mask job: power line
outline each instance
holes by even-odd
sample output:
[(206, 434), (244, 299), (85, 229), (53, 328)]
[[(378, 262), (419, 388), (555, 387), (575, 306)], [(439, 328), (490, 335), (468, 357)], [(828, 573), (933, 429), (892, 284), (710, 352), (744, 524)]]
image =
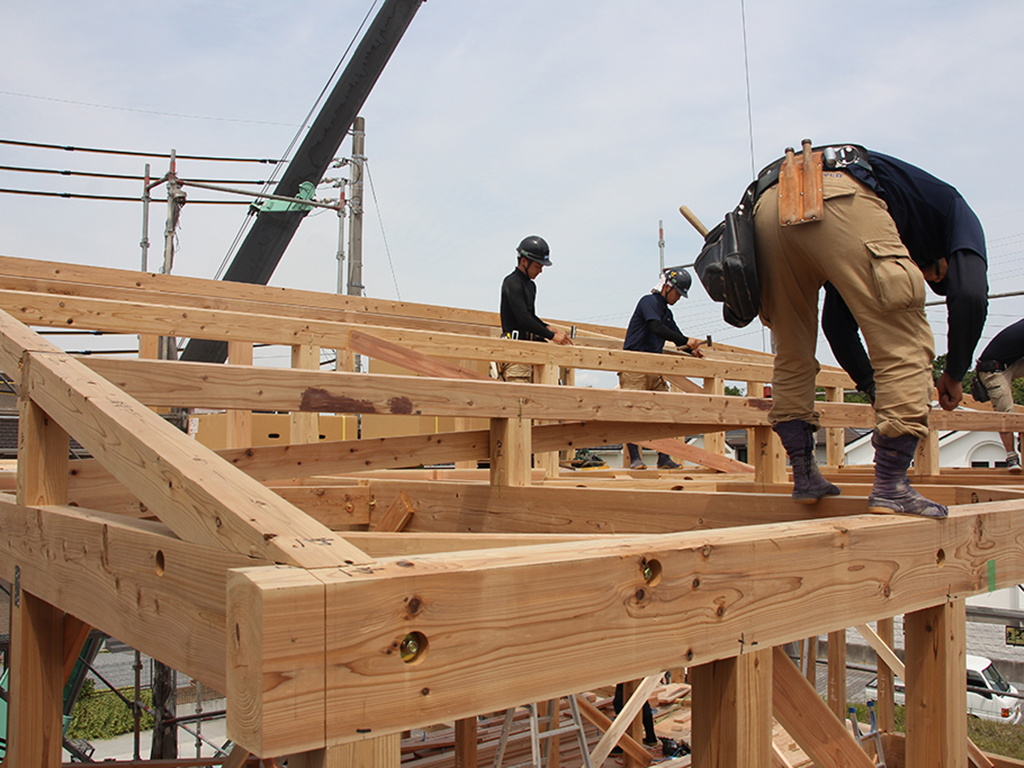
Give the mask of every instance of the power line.
[[(67, 145), (61, 145), (0, 139), (0, 144), (35, 148), (60, 150), (72, 152), (107, 154), (126, 156), (160, 158), (171, 158), (173, 154), (167, 153), (141, 152), (137, 151), (78, 147)], [(180, 160), (184, 159), (201, 161), (234, 162), (269, 164), (277, 164), (285, 161), (281, 160), (258, 158), (238, 158), (210, 156), (186, 155), (174, 153), (173, 157)]]
[[(147, 181), (145, 176), (122, 174), (114, 174), (94, 172), (31, 168), (15, 166), (6, 166), (0, 165), (0, 170), (6, 171), (32, 173), (48, 175), (76, 176), (98, 178), (138, 181)], [(192, 181), (211, 184), (265, 184), (267, 180), (235, 180), (213, 179), (196, 179)]]
[[(0, 193), (33, 196), (54, 197), (72, 199), (84, 199), (140, 203), (142, 197), (111, 196), (63, 192), (50, 192), (0, 188)], [(205, 204), (220, 205), (250, 205), (249, 201), (223, 200), (189, 200), (188, 205), (201, 205)]]
[(271, 121), (191, 115), (178, 113), (138, 108), (115, 106), (78, 101), (0, 90), (0, 94), (55, 102), (97, 108), (132, 112), (190, 119), (230, 122), (264, 125), (270, 125), (291, 126), (292, 124)]

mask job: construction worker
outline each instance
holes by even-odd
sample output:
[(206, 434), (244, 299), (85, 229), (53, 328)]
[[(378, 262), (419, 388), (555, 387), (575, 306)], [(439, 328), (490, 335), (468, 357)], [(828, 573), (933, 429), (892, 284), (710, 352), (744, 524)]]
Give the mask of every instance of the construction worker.
[[(987, 316), (987, 262), (984, 232), (977, 216), (954, 187), (907, 163), (880, 153), (865, 150), (870, 170), (858, 164), (851, 165), (847, 172), (872, 189), (884, 202), (912, 259), (921, 269), (931, 290), (946, 297), (947, 315), (947, 352), (945, 368), (937, 383), (940, 406), (947, 410), (955, 409), (962, 399), (962, 381), (970, 365)], [(828, 282), (822, 312), (822, 329), (838, 362), (854, 380), (858, 389), (874, 400), (874, 371), (857, 331), (858, 325), (839, 291)]]
[[(628, 325), (623, 346), (624, 350), (658, 353), (662, 353), (666, 341), (670, 341), (699, 358), (702, 340), (684, 335), (676, 324), (670, 307), (676, 304), (681, 297), (687, 297), (692, 281), (690, 274), (683, 267), (670, 267), (661, 274), (658, 284), (638, 302)], [(631, 372), (619, 372), (620, 389), (627, 390), (669, 391), (668, 383), (661, 375)], [(638, 470), (646, 469), (639, 447), (632, 443), (626, 443), (631, 469)], [(674, 469), (680, 466), (669, 455), (659, 452), (657, 462), (658, 469)]]
[[(535, 310), (536, 288), (535, 280), (546, 266), (551, 266), (548, 243), (540, 236), (532, 235), (522, 239), (517, 249), (517, 268), (503, 280), (501, 291), (500, 314), (503, 337), (522, 340), (545, 341), (551, 340), (555, 343), (572, 345), (573, 341), (564, 331), (553, 328), (537, 317)], [(498, 367), (499, 378), (504, 381), (533, 383), (533, 365), (520, 363), (500, 363)]]
[[(841, 491), (819, 473), (814, 456), (814, 435), (820, 415), (814, 410), (818, 291), (829, 281), (839, 293), (866, 338), (874, 374), (876, 420), (871, 442), (875, 448), (875, 477), (868, 504), (869, 511), (906, 513), (932, 518), (947, 517), (946, 508), (918, 494), (906, 478), (920, 438), (927, 434), (934, 341), (924, 308), (925, 276), (912, 258), (912, 253), (928, 254), (928, 278), (940, 284), (954, 261), (969, 265), (983, 260), (981, 252), (956, 253), (975, 248), (981, 227), (952, 187), (899, 160), (852, 145), (821, 147), (823, 214), (815, 220), (784, 226), (779, 211), (783, 192), (760, 194), (754, 208), (755, 245), (763, 322), (772, 328), (776, 347), (770, 420), (789, 456), (794, 476), (793, 499), (808, 504)], [(943, 407), (951, 408), (962, 399), (962, 386), (950, 369), (938, 383)], [(768, 187), (776, 162), (761, 173)]]
[[(976, 381), (972, 388), (975, 398), (983, 402), (991, 400), (993, 409), (998, 412), (1015, 412), (1012, 388), (1013, 379), (1024, 376), (1024, 318), (1001, 330), (983, 350), (977, 362), (975, 374)], [(1014, 434), (1001, 432), (1000, 437), (1006, 452), (1006, 468), (1013, 473), (1020, 473), (1022, 469), (1020, 457), (1015, 448)], [(981, 387), (976, 386), (979, 379)]]

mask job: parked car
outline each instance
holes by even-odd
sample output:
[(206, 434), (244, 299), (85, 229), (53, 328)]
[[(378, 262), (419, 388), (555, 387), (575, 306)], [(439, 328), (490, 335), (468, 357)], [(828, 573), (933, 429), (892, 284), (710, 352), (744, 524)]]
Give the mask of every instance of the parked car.
[[(967, 685), (974, 690), (967, 690), (967, 714), (983, 719), (1016, 724), (1022, 721), (1021, 700), (1013, 696), (1001, 695), (1007, 693), (1018, 694), (1017, 689), (1005, 680), (989, 658), (966, 655)], [(901, 705), (905, 703), (905, 684), (898, 678), (894, 678), (894, 702)], [(865, 688), (867, 698), (877, 700), (877, 678), (870, 681)]]

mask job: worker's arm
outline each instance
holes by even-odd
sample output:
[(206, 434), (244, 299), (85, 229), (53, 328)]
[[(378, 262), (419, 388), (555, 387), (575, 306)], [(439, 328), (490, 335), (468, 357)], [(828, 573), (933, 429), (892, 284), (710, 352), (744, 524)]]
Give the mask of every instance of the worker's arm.
[(986, 321), (988, 301), (987, 267), (984, 259), (972, 250), (956, 251), (950, 258), (946, 277), (944, 281), (948, 316), (947, 356), (945, 369), (955, 381), (961, 381), (972, 365), (974, 351)]

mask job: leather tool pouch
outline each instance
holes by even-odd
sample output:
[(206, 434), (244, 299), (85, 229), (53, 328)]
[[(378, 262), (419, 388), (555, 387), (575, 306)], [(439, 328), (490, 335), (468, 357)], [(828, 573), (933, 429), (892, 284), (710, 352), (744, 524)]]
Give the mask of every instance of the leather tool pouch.
[(811, 152), (809, 142), (805, 142), (804, 151), (799, 155), (795, 155), (792, 149), (788, 149), (780, 170), (778, 188), (780, 225), (787, 226), (821, 220), (823, 213), (823, 199), (822, 182), (823, 178), (822, 151)]
[(723, 303), (723, 319), (734, 327), (744, 327), (757, 317), (760, 307), (760, 298), (756, 267), (754, 243), (753, 209), (756, 186), (755, 181), (746, 190), (738, 206), (733, 211), (726, 214), (724, 220), (706, 234), (704, 245), (694, 264), (695, 271), (712, 300)]
[(971, 393), (975, 401), (982, 403), (990, 401), (990, 396), (987, 389), (976, 371), (970, 387)]

